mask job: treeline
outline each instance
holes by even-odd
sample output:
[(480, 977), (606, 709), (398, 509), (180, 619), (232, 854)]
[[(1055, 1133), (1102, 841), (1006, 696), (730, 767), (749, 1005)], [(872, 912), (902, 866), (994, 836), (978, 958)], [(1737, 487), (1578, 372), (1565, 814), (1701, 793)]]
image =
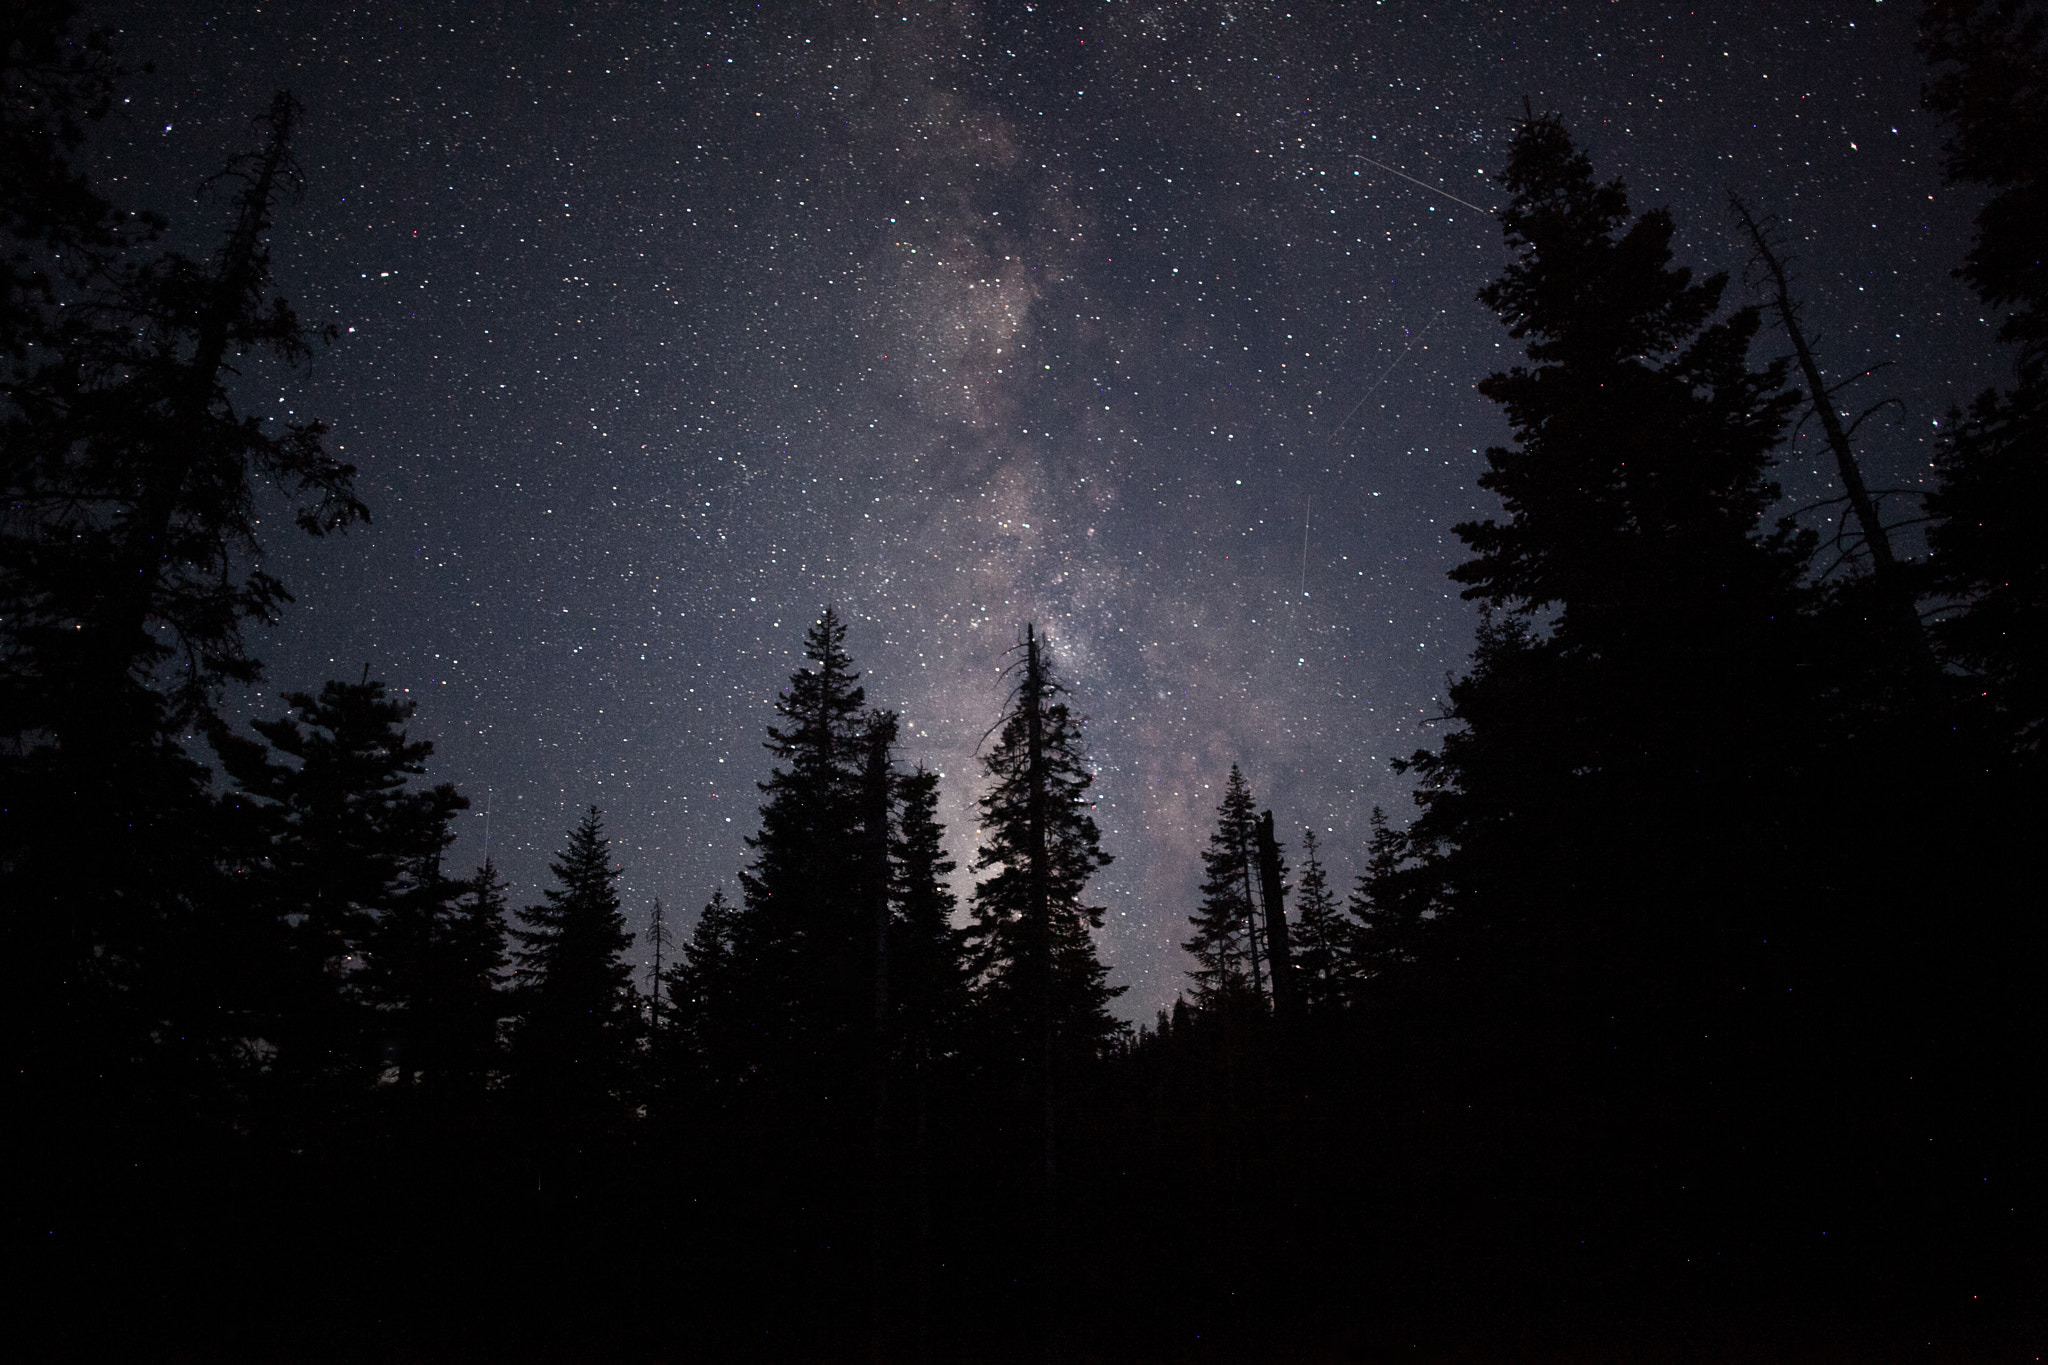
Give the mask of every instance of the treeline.
[[(102, 38), (70, 36), (68, 4), (28, 3), (2, 22), (0, 411), (0, 871), (7, 893), (8, 1107), (27, 1152), (9, 1234), (34, 1271), (45, 1356), (191, 1344), (240, 1357), (667, 1355), (777, 1358), (1278, 1357), (1289, 1351), (1519, 1352), (1532, 1336), (1658, 1355), (1680, 1331), (1775, 1340), (1833, 1315), (1844, 1354), (1872, 1359), (1907, 1339), (2005, 1346), (2040, 1304), (2044, 932), (2027, 879), (2041, 821), (2048, 540), (2037, 527), (2048, 413), (2042, 226), (2043, 31), (2032, 7), (1958, 2), (1928, 5), (1929, 104), (1951, 120), (1951, 176), (1991, 191), (1963, 276), (2005, 320), (2014, 378), (1944, 423), (1919, 559), (1892, 542), (1767, 223), (1735, 205), (1791, 356), (1757, 365), (1766, 314), (1673, 262), (1669, 214), (1636, 213), (1549, 116), (1522, 124), (1505, 175), (1510, 266), (1481, 293), (1527, 360), (1482, 382), (1513, 430), (1481, 476), (1503, 515), (1458, 527), (1473, 556), (1453, 574), (1482, 615), (1475, 659), (1450, 690), (1443, 742), (1397, 764), (1417, 786), (1412, 819), (1375, 813), (1354, 886), (1332, 887), (1313, 829), (1291, 834), (1232, 768), (1187, 923), (1187, 993), (1145, 1029), (1119, 1024), (1086, 886), (1105, 864), (1082, 734), (1043, 641), (1027, 625), (982, 762), (978, 851), (965, 876), (949, 855), (935, 774), (900, 762), (897, 716), (867, 704), (839, 619), (827, 610), (779, 699), (746, 868), (670, 943), (651, 994), (636, 990), (610, 846), (594, 809), (567, 836), (540, 904), (514, 908), (495, 869), (446, 866), (462, 795), (428, 778), (411, 706), (364, 674), (286, 697), (288, 714), (235, 731), (223, 695), (262, 676), (241, 632), (291, 600), (261, 565), (258, 507), (281, 497), (315, 536), (368, 518), (319, 424), (276, 425), (237, 405), (236, 364), (303, 362), (320, 339), (273, 290), (265, 241), (293, 170), (294, 103), (280, 94), (217, 187), (221, 247), (202, 261), (162, 249), (163, 224), (102, 199), (72, 161), (120, 75)], [(1845, 489), (1828, 542), (1774, 511), (1773, 458), (1807, 418), (1821, 426)]]

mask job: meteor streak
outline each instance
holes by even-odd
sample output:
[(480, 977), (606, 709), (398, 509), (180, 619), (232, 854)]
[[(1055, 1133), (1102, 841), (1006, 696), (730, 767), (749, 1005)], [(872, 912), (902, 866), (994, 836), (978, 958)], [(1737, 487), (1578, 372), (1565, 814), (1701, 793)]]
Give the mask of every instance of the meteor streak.
[(1352, 154), (1355, 158), (1400, 177), (1453, 202), (1485, 214), (1493, 214), (1495, 210), (1479, 206), (1390, 166), (1359, 154)]
[(1376, 381), (1366, 391), (1337, 425), (1337, 434), (1341, 437), (1350, 420), (1369, 398), (1401, 364), (1409, 353), (1426, 335), (1440, 315), (1441, 311), (1429, 320), (1421, 331), (1412, 336), (1407, 345)]

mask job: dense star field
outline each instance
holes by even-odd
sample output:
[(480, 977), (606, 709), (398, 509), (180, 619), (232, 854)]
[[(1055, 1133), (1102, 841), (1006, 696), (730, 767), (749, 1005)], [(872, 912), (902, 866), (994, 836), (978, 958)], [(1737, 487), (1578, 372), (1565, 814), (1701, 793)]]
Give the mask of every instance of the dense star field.
[[(336, 540), (272, 535), (273, 566), (299, 599), (254, 651), (269, 667), (245, 714), (276, 714), (275, 692), (369, 672), (417, 699), (433, 775), (471, 796), (457, 867), (492, 852), (526, 904), (581, 807), (603, 806), (636, 923), (656, 897), (691, 912), (744, 864), (768, 759), (757, 746), (811, 621), (836, 605), (872, 700), (904, 713), (903, 759), (939, 769), (953, 855), (971, 862), (978, 764), (1025, 621), (1043, 631), (1088, 720), (1108, 869), (1093, 887), (1110, 909), (1102, 945), (1128, 1018), (1148, 1019), (1181, 989), (1203, 845), (1233, 761), (1291, 844), (1313, 824), (1340, 885), (1356, 870), (1373, 805), (1405, 818), (1408, 788), (1387, 761), (1433, 741), (1447, 674), (1464, 669), (1476, 618), (1444, 573), (1467, 556), (1451, 526), (1498, 510), (1473, 482), (1506, 426), (1472, 385), (1520, 353), (1473, 294), (1502, 268), (1495, 175), (1523, 106), (1560, 113), (1602, 174), (1625, 177), (1636, 209), (1672, 207), (1683, 261), (1740, 275), (1747, 257), (1723, 200), (1730, 189), (1779, 219), (1830, 377), (1894, 361), (1860, 392), (1900, 403), (1861, 447), (1874, 487), (1915, 489), (1946, 411), (2003, 374), (1989, 322), (1949, 272), (1964, 254), (1975, 197), (1946, 187), (1906, 5), (1275, 5), (1219, 4), (762, 5), (94, 7), (150, 61), (92, 143), (108, 194), (161, 209), (203, 250), (224, 207), (194, 212), (191, 189), (254, 138), (249, 121), (281, 86), (303, 101), (304, 194), (278, 227), (275, 278), (308, 319), (340, 329), (307, 376), (245, 375), (266, 409), (328, 420), (375, 520)], [(1786, 512), (1831, 495), (1831, 464), (1809, 428), (1781, 465)]]

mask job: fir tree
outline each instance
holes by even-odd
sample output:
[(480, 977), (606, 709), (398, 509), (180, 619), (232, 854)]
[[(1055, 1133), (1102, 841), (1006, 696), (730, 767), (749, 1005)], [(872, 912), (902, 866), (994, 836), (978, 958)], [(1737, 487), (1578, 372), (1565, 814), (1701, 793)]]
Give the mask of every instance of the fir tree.
[(739, 960), (742, 911), (725, 898), (723, 888), (715, 888), (683, 946), (681, 960), (671, 968), (664, 983), (668, 998), (664, 1032), (656, 1044), (663, 1049), (663, 1069), (670, 1084), (691, 1085), (701, 1080), (716, 1090), (729, 1091), (754, 1075), (754, 1038), (743, 1025), (748, 1013), (743, 996), (748, 984)]
[(1732, 978), (1727, 913), (1757, 877), (1780, 841), (1765, 834), (1810, 724), (1801, 672), (1804, 538), (1758, 526), (1779, 491), (1768, 476), (1772, 453), (1798, 395), (1785, 387), (1786, 361), (1751, 369), (1746, 354), (1760, 322), (1752, 307), (1716, 320), (1726, 275), (1699, 280), (1671, 262), (1672, 218), (1659, 210), (1632, 219), (1622, 184), (1600, 183), (1557, 119), (1542, 116), (1518, 130), (1504, 177), (1512, 200), (1500, 217), (1513, 261), (1480, 296), (1526, 346), (1529, 363), (1486, 378), (1479, 389), (1504, 407), (1516, 444), (1489, 449), (1482, 485), (1500, 497), (1507, 517), (1457, 527), (1475, 555), (1452, 574), (1485, 609), (1473, 669), (1451, 688), (1452, 730), (1438, 751), (1414, 756), (1423, 812), (1401, 842), (1417, 861), (1392, 883), (1404, 925), (1377, 962), (1403, 960), (1424, 916), (1461, 993), (1453, 1014), (1521, 1045), (1534, 1036), (1511, 1020), (1542, 1019), (1597, 1056), (1609, 1035), (1700, 1037), (1690, 1020)]
[(475, 1095), (485, 1089), (500, 1058), (499, 1031), (510, 1004), (503, 980), (507, 963), (508, 906), (505, 883), (488, 857), (464, 886), (436, 941), (436, 990), (432, 999), (432, 1019), (421, 1031), (429, 1040), (428, 1065), (437, 1065), (446, 1088)]
[(956, 901), (948, 879), (957, 866), (943, 848), (944, 827), (937, 821), (938, 774), (921, 767), (898, 780), (900, 812), (891, 848), (897, 943), (891, 957), (896, 1029), (914, 1060), (930, 1059), (954, 1047), (968, 1007), (968, 980), (962, 932), (951, 923)]
[(468, 802), (447, 784), (414, 789), (434, 746), (406, 734), (416, 704), (388, 696), (383, 682), (366, 678), (354, 684), (330, 680), (318, 695), (287, 693), (290, 715), (251, 724), (268, 746), (222, 733), (215, 744), (235, 788), (228, 802), (253, 858), (245, 876), (280, 938), (282, 953), (270, 983), (279, 1067), (300, 1083), (360, 1081), (385, 1030), (366, 1010), (380, 997), (402, 1009), (435, 972), (436, 943), (452, 890), (440, 877), (440, 857), (453, 838), (449, 822)]
[(740, 875), (745, 911), (737, 923), (734, 959), (742, 984), (726, 1001), (742, 1013), (719, 1029), (751, 1035), (750, 1048), (770, 1088), (827, 1095), (847, 1069), (862, 1067), (872, 1029), (873, 898), (862, 895), (864, 859), (862, 780), (867, 751), (864, 695), (844, 647), (845, 627), (829, 607), (806, 635), (807, 666), (796, 672), (775, 707), (781, 723), (769, 729), (766, 746), (777, 762), (762, 790), (759, 831), (749, 840), (754, 862)]
[(1342, 1006), (1348, 998), (1349, 930), (1320, 860), (1318, 839), (1312, 827), (1303, 829), (1303, 861), (1294, 930), (1295, 963), (1305, 1009), (1312, 1014), (1327, 1012)]
[(1977, 236), (1959, 274), (2002, 320), (1998, 339), (2016, 347), (2013, 387), (1984, 392), (1965, 413), (1953, 413), (1934, 459), (1940, 484), (1929, 497), (1931, 567), (1936, 587), (1960, 605), (1937, 628), (1947, 656), (1978, 674), (2012, 748), (2038, 758), (2048, 726), (2048, 536), (2041, 533), (2041, 508), (2048, 503), (2048, 216), (2048, 83), (2048, 18), (2039, 5), (2002, 0), (1929, 0), (1923, 17), (1921, 46), (1935, 69), (1925, 103), (1948, 120), (1947, 169), (1949, 182), (1978, 184), (1991, 191), (1977, 217)]
[(1190, 916), (1197, 933), (1185, 946), (1197, 961), (1192, 971), (1196, 1005), (1205, 1008), (1252, 1001), (1261, 991), (1255, 902), (1253, 893), (1255, 816), (1253, 797), (1238, 767), (1233, 763), (1217, 813), (1217, 827), (1202, 855), (1205, 874), (1202, 906)]
[(1060, 1098), (1075, 1078), (1107, 1058), (1125, 1031), (1106, 1006), (1123, 989), (1110, 987), (1092, 935), (1105, 911), (1082, 901), (1091, 876), (1110, 862), (1088, 804), (1089, 773), (1079, 718), (1072, 715), (1035, 628), (1027, 624), (1019, 677), (994, 747), (982, 760), (991, 785), (981, 799), (983, 841), (976, 860), (969, 948), (981, 969), (978, 998), (990, 1078), (1035, 1096), (1041, 1144), (1038, 1271), (1044, 1352), (1053, 1357), (1059, 1338), (1057, 1129)]
[(224, 998), (232, 974), (209, 964), (249, 958), (248, 927), (221, 921), (242, 890), (216, 881), (207, 775), (183, 748), (191, 723), (214, 724), (221, 687), (259, 675), (241, 633), (248, 620), (273, 618), (289, 594), (261, 565), (257, 488), (269, 484), (297, 504), (298, 524), (317, 535), (366, 516), (352, 489), (352, 469), (326, 454), (318, 422), (277, 425), (238, 409), (230, 387), (240, 355), (264, 354), (290, 367), (306, 358), (314, 335), (271, 290), (266, 234), (294, 174), (289, 147), (296, 107), (281, 96), (265, 121), (262, 150), (230, 167), (232, 221), (217, 257), (202, 263), (169, 252), (147, 259), (153, 223), (109, 207), (72, 164), (82, 127), (106, 108), (113, 75), (103, 34), (68, 42), (69, 4), (35, 3), (9, 14), (0, 41), (0, 465), (0, 853), (13, 902), (6, 946), (20, 1076), (113, 1076), (132, 1059), (221, 1034), (249, 1005)]
[(1087, 881), (1112, 859), (1103, 849), (1086, 794), (1091, 784), (1079, 719), (1070, 712), (1043, 645), (1028, 625), (1022, 671), (994, 747), (982, 761), (991, 786), (980, 802), (984, 837), (973, 868), (981, 876), (974, 888), (969, 946), (979, 971), (981, 1010), (1011, 1056), (1046, 1068), (1056, 1055), (1072, 1062), (1097, 1057), (1121, 1029), (1105, 1006), (1123, 989), (1109, 987), (1090, 932), (1101, 924), (1104, 910), (1083, 903)]
[(513, 1041), (514, 1078), (531, 1103), (566, 1114), (601, 1112), (619, 1097), (628, 1080), (639, 1029), (639, 1014), (626, 953), (632, 943), (615, 885), (619, 870), (612, 864), (599, 813), (593, 806), (571, 834), (566, 848), (549, 864), (558, 885), (545, 890), (543, 903), (520, 912), (525, 927), (512, 930), (519, 1010)]
[(1394, 973), (1419, 952), (1420, 915), (1414, 899), (1403, 885), (1404, 835), (1390, 828), (1383, 809), (1374, 805), (1370, 817), (1370, 833), (1366, 864), (1357, 878), (1348, 906), (1353, 923), (1341, 927), (1336, 942), (1343, 968), (1353, 987)]

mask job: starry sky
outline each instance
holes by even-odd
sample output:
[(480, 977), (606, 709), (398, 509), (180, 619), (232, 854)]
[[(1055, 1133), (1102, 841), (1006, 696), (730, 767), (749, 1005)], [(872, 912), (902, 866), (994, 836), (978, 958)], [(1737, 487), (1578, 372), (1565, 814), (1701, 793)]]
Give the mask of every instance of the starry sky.
[[(1122, 1014), (1146, 1020), (1181, 987), (1202, 847), (1233, 761), (1283, 829), (1318, 828), (1333, 882), (1349, 884), (1375, 803), (1402, 819), (1412, 804), (1387, 759), (1427, 744), (1476, 620), (1444, 575), (1463, 555), (1452, 524), (1497, 510), (1474, 480), (1505, 426), (1472, 385), (1519, 355), (1473, 293), (1502, 266), (1496, 177), (1524, 102), (1562, 114), (1603, 175), (1678, 216), (1680, 260), (1735, 273), (1730, 301), (1750, 299), (1726, 191), (1779, 218), (1829, 375), (1893, 363), (1857, 393), (1898, 403), (1864, 430), (1872, 485), (1911, 490), (1950, 406), (2003, 376), (1991, 326), (1952, 277), (1978, 201), (1941, 183), (1939, 123), (1920, 111), (1912, 8), (1901, 1), (1675, 4), (1174, 3), (184, 3), (88, 6), (120, 34), (133, 75), (93, 147), (110, 194), (169, 213), (189, 246), (214, 242), (225, 204), (192, 196), (205, 174), (254, 141), (249, 119), (283, 86), (302, 100), (304, 190), (275, 235), (276, 278), (307, 318), (340, 329), (306, 373), (246, 368), (239, 393), (251, 411), (328, 420), (375, 522), (317, 543), (274, 520), (269, 561), (299, 600), (255, 645), (270, 673), (235, 709), (274, 715), (278, 692), (369, 671), (416, 700), (432, 773), (472, 796), (454, 866), (492, 854), (526, 904), (582, 806), (603, 807), (636, 924), (659, 896), (683, 922), (745, 863), (772, 706), (820, 609), (837, 606), (871, 700), (904, 713), (903, 759), (944, 772), (952, 852), (971, 860), (980, 745), (1005, 695), (1000, 673), (1029, 620), (1045, 633), (1088, 724), (1109, 867), (1096, 881)], [(1785, 511), (1833, 492), (1817, 432), (1784, 451)]]

